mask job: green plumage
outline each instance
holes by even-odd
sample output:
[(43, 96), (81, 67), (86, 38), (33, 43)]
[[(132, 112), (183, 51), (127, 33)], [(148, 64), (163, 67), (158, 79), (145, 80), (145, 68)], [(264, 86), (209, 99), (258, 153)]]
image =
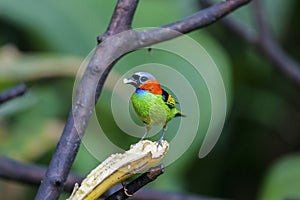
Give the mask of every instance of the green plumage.
[(181, 115), (180, 111), (175, 108), (176, 104), (174, 100), (171, 96), (165, 100), (164, 99), (162, 95), (159, 95), (153, 94), (145, 90), (143, 90), (137, 89), (137, 90), (132, 96), (131, 100), (135, 111), (140, 118), (145, 124), (150, 125), (160, 125), (164, 126), (165, 125), (173, 118)]
[(161, 139), (160, 137), (157, 143), (159, 146), (164, 138), (164, 135), (167, 129), (167, 123), (175, 117), (179, 116), (183, 116), (180, 111), (176, 109), (176, 103), (173, 97), (160, 87), (160, 83), (156, 80), (154, 76), (146, 72), (135, 72), (131, 78), (125, 79), (123, 81), (124, 83), (133, 85), (136, 89), (135, 93), (131, 97), (133, 107), (136, 113), (139, 117), (146, 125), (146, 131), (141, 140), (145, 139), (149, 132), (152, 125), (161, 125), (163, 126)]

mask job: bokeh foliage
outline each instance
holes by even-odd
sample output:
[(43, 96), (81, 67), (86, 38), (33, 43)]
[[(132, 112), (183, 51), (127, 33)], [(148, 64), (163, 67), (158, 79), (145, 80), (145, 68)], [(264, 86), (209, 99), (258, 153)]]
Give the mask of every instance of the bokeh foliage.
[[(189, 34), (193, 38), (204, 46), (218, 65), (225, 82), (229, 105), (227, 121), (220, 139), (213, 151), (203, 159), (198, 159), (198, 150), (202, 140), (201, 131), (192, 145), (182, 157), (166, 169), (166, 173), (150, 186), (171, 191), (189, 192), (204, 195), (240, 199), (267, 199), (299, 198), (299, 185), (300, 175), (299, 171), (300, 129), (300, 105), (298, 88), (273, 68), (272, 64), (256, 50), (220, 25), (214, 25), (206, 29)], [(0, 154), (26, 162), (47, 164), (62, 130), (66, 118), (72, 103), (73, 86), (77, 71), (83, 60), (96, 45), (96, 36), (104, 32), (108, 23), (116, 1), (91, 1), (67, 0), (63, 1), (11, 0), (0, 0), (0, 89), (3, 90), (20, 82), (25, 82), (30, 91), (24, 96), (0, 106)], [(299, 15), (297, 10), (300, 6), (298, 1), (265, 0), (266, 16), (277, 39), (288, 53), (299, 59), (299, 27), (295, 20)], [(97, 106), (98, 119), (111, 134), (110, 138), (124, 149), (137, 139), (124, 136), (111, 117), (110, 102), (112, 88), (110, 84), (115, 77), (119, 77), (133, 65), (149, 60), (160, 60), (170, 65), (175, 61), (166, 55), (156, 58), (155, 49), (152, 58), (146, 50), (142, 50), (121, 60), (110, 75)], [(156, 26), (175, 21), (198, 10), (200, 5), (195, 1), (141, 0), (133, 24), (135, 28)], [(6, 181), (0, 181), (0, 199), (31, 199), (37, 191), (35, 187), (16, 185)], [(74, 165), (73, 170), (83, 175), (89, 172), (98, 162), (83, 144)], [(251, 6), (237, 11), (234, 16), (244, 24), (249, 31), (256, 31), (255, 23), (251, 18)], [(103, 140), (94, 140), (93, 145), (104, 151), (102, 157), (106, 157), (111, 151)], [(203, 116), (209, 116), (209, 110), (205, 111), (208, 94), (201, 94)], [(89, 127), (88, 134), (94, 134), (95, 127)], [(194, 82), (195, 86), (202, 90), (201, 83)], [(205, 131), (205, 122), (201, 128)]]

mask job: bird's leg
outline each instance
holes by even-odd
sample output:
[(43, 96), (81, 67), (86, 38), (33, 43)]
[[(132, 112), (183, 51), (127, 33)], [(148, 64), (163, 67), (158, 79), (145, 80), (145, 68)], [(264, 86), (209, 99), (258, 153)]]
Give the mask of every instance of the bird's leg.
[(157, 141), (158, 145), (159, 146), (164, 138), (164, 136), (166, 132), (167, 128), (167, 126), (166, 123), (163, 127), (162, 131), (162, 135), (160, 139)]
[(150, 130), (150, 126), (146, 125), (146, 132), (145, 133), (140, 140), (141, 141), (145, 139), (148, 134)]

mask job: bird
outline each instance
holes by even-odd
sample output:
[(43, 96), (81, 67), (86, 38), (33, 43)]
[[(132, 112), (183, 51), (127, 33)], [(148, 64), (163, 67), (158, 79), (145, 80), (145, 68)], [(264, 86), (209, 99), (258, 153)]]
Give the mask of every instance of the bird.
[(147, 72), (135, 72), (131, 77), (127, 79), (123, 79), (123, 83), (133, 85), (136, 89), (131, 98), (131, 102), (133, 106), (134, 110), (137, 115), (143, 122), (145, 124), (146, 130), (145, 134), (142, 136), (141, 141), (146, 138), (150, 130), (152, 125), (162, 125), (162, 135), (158, 141), (158, 145), (161, 144), (167, 129), (167, 123), (175, 117), (186, 117), (176, 107), (176, 102), (174, 98), (165, 90), (161, 88), (159, 81), (151, 74)]

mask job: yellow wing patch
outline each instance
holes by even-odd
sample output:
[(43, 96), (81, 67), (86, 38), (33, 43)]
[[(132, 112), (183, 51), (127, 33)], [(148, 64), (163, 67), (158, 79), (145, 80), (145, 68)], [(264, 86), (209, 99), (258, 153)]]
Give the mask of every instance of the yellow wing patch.
[(175, 108), (176, 106), (176, 102), (173, 97), (169, 94), (167, 99), (166, 104), (171, 108)]

